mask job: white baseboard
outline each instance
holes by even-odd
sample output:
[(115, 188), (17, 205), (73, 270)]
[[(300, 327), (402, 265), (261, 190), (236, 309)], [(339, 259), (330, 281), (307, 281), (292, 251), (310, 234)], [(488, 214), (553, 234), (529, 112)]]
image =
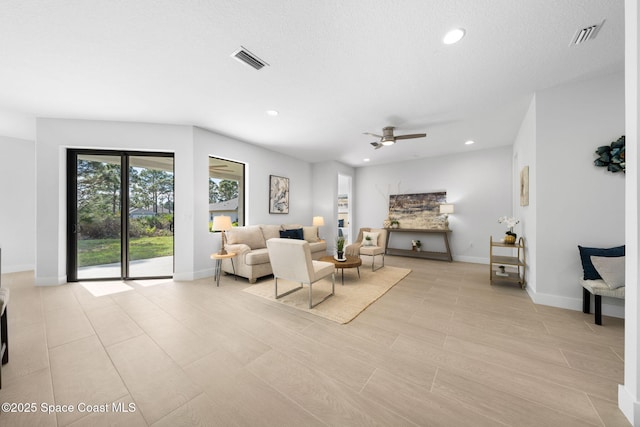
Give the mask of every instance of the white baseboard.
[(173, 279), (177, 281), (191, 281), (200, 279), (210, 277), (214, 275), (214, 268), (207, 268), (201, 270), (189, 272), (175, 273), (174, 272)]
[[(529, 287), (525, 288), (531, 299), (534, 303), (544, 305), (578, 311), (582, 311), (582, 298), (567, 297), (549, 294), (537, 293)], [(612, 298), (603, 297), (602, 302), (602, 314), (608, 316), (619, 318), (625, 318), (624, 307), (623, 300)], [(621, 302), (622, 305), (608, 302), (606, 301), (617, 302)], [(592, 313), (594, 306), (592, 302), (591, 307)]]
[(621, 384), (618, 387), (618, 407), (623, 413), (627, 419), (632, 425), (637, 426), (640, 419), (640, 402), (635, 401), (635, 398), (630, 394), (624, 386), (625, 385)]
[(67, 277), (65, 274), (64, 276), (54, 277), (56, 276), (48, 277), (40, 277), (36, 276), (35, 279), (35, 286), (56, 286), (64, 284), (68, 283), (67, 282)]
[(20, 272), (31, 271), (35, 270), (35, 265), (30, 264), (30, 265), (24, 264), (26, 265), (3, 265), (2, 268), (2, 274)]
[(464, 256), (453, 256), (453, 260), (455, 261), (462, 262), (474, 263), (479, 264), (484, 264), (488, 265), (489, 263), (489, 259), (487, 258), (478, 257)]

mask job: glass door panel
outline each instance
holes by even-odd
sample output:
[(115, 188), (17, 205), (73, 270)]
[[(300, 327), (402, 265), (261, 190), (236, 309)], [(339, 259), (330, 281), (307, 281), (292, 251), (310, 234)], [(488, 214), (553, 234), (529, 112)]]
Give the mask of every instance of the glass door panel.
[(93, 154), (78, 154), (76, 162), (77, 187), (75, 208), (77, 215), (75, 230), (76, 250), (77, 279), (110, 278), (120, 278), (122, 269), (121, 244), (121, 213), (122, 209), (121, 186), (121, 174), (122, 168), (120, 156)]
[(139, 156), (132, 156), (128, 158), (129, 162), (128, 177), (128, 272), (127, 277), (138, 278), (168, 276), (173, 275), (173, 262), (174, 240), (173, 232), (174, 216), (174, 182), (173, 157)]

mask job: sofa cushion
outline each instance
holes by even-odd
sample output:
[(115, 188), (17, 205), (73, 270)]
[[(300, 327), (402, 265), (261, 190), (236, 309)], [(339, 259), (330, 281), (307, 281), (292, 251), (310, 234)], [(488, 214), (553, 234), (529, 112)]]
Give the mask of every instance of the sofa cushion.
[(257, 249), (266, 248), (266, 243), (261, 228), (258, 226), (246, 226), (244, 227), (235, 227), (226, 232), (227, 239), (227, 243), (232, 244), (244, 243), (252, 249)]
[(584, 279), (580, 281), (582, 286), (590, 292), (591, 294), (624, 299), (625, 297), (625, 286), (620, 287), (616, 289), (612, 289), (602, 280), (584, 280)]
[(316, 226), (304, 226), (306, 227), (302, 227), (304, 240), (305, 240), (310, 243), (318, 242), (320, 240), (318, 237), (318, 227)]
[(293, 239), (304, 240), (303, 231), (302, 227), (298, 229), (294, 229), (280, 230), (279, 235), (280, 238), (288, 238)]
[(278, 225), (263, 225), (259, 226), (261, 227), (265, 241), (270, 239), (273, 238), (278, 238), (280, 237), (279, 232), (282, 228)]
[(609, 248), (595, 248), (578, 246), (580, 254), (583, 270), (583, 280), (598, 280), (602, 278), (593, 265), (591, 261), (591, 256), (613, 257), (624, 256), (625, 254), (625, 245), (617, 247)]
[(327, 247), (327, 245), (326, 241), (318, 241), (313, 243), (309, 243), (310, 249), (311, 252), (314, 253), (322, 251), (326, 251)]
[(604, 257), (592, 256), (591, 261), (597, 271), (600, 275), (607, 286), (612, 289), (616, 289), (625, 285), (625, 256), (617, 257)]
[(250, 265), (257, 265), (262, 264), (269, 263), (269, 259), (268, 252), (267, 248), (263, 248), (261, 249), (257, 249), (252, 251), (245, 254), (245, 264)]

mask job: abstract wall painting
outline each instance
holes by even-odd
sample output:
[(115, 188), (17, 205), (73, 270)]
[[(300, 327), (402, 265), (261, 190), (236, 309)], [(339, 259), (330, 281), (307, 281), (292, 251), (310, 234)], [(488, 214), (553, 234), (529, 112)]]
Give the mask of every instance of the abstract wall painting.
[(272, 175), (270, 175), (270, 180), (269, 187), (270, 185), (269, 198), (269, 214), (289, 214), (289, 178)]
[(439, 213), (439, 205), (446, 202), (446, 191), (414, 194), (389, 195), (389, 219), (398, 221), (401, 228), (424, 229), (446, 229), (446, 216)]

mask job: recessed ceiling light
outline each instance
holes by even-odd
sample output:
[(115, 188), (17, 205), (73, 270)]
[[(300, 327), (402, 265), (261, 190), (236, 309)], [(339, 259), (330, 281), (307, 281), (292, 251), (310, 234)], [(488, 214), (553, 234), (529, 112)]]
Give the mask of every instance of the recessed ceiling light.
[(471, 145), (475, 143), (475, 141), (471, 140), (467, 140), (465, 143), (465, 145)]
[(279, 112), (275, 110), (268, 110), (267, 109), (266, 114), (273, 117), (278, 116)]
[(458, 42), (463, 38), (465, 34), (465, 30), (461, 28), (451, 29), (443, 38), (443, 43), (449, 45), (449, 44), (453, 44)]
[(368, 158), (364, 158), (363, 160), (364, 162), (368, 162), (371, 160)]

